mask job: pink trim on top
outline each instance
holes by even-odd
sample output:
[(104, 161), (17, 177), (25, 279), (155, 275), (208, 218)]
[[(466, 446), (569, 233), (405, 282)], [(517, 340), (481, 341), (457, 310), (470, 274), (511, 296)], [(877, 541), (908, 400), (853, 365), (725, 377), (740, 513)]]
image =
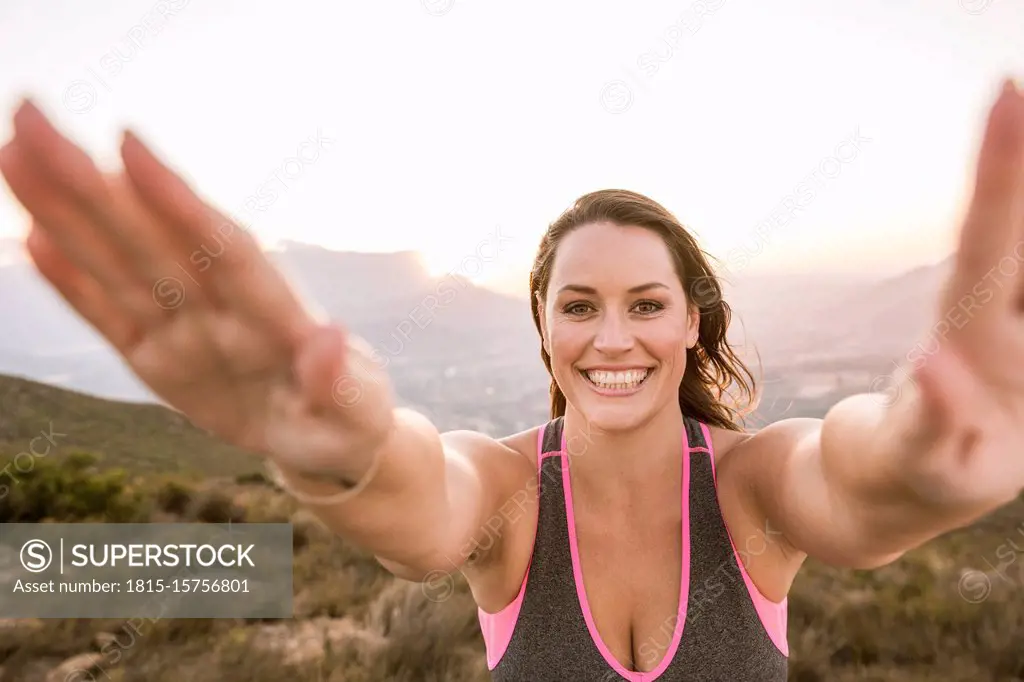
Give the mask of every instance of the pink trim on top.
[(654, 670), (647, 672), (629, 671), (622, 666), (606, 646), (595, 624), (586, 592), (579, 553), (574, 513), (569, 462), (566, 452), (566, 443), (563, 431), (561, 448), (563, 484), (575, 585), (578, 597), (591, 638), (605, 660), (617, 673), (631, 682), (653, 682), (669, 667), (678, 649), (686, 619), (690, 570), (690, 557), (689, 498), (690, 482), (689, 463), (690, 447), (684, 432), (683, 445), (681, 499), (682, 552), (680, 585), (674, 633), (669, 647), (659, 664)]
[[(788, 615), (788, 597), (777, 603), (770, 600), (762, 594), (750, 577), (736, 547), (727, 523), (725, 525), (733, 550), (735, 559), (761, 622), (767, 633), (780, 652), (785, 656), (789, 657), (789, 651), (787, 635)], [(713, 444), (708, 426), (702, 423), (700, 424), (706, 443), (712, 449), (708, 450), (717, 494), (717, 479)]]
[[(507, 650), (513, 635), (523, 603), (532, 560), (532, 552), (531, 558), (522, 581), (520, 589), (515, 599), (499, 612), (491, 614), (478, 607), (478, 618), (485, 645), (488, 669), (493, 671)], [(541, 426), (538, 433), (537, 444), (537, 469), (538, 497), (540, 492), (541, 478), (541, 462), (546, 455), (555, 455), (559, 453), (543, 453), (543, 440), (546, 426)]]

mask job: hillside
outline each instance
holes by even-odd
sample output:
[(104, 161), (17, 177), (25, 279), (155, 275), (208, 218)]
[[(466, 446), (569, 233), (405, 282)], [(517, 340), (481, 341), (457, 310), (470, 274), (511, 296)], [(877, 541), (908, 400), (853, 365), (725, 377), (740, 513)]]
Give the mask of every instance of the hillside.
[[(193, 471), (208, 476), (231, 476), (262, 471), (262, 460), (208, 436), (177, 413), (159, 405), (133, 404), (107, 400), (24, 379), (0, 375), (0, 453), (8, 453), (8, 460), (21, 452), (28, 452), (33, 438), (42, 435), (44, 440), (36, 440), (36, 455), (49, 449), (44, 458), (60, 461), (78, 451), (100, 456), (100, 468), (120, 467), (139, 474)], [(19, 469), (29, 468), (28, 460), (22, 458), (17, 465)]]
[[(8, 377), (0, 377), (0, 462), (8, 463), (52, 422), (56, 446), (0, 498), (0, 522), (132, 520), (222, 522), (292, 521), (295, 526), (295, 619), (275, 621), (165, 619), (147, 622), (136, 632), (127, 620), (40, 620), (0, 621), (0, 682), (170, 682), (184, 678), (194, 682), (486, 682), (483, 649), (472, 601), (462, 579), (446, 584), (444, 594), (390, 577), (371, 557), (329, 535), (290, 499), (251, 476), (233, 477), (259, 468), (253, 459), (204, 435), (164, 408), (116, 403)], [(1024, 547), (1024, 504), (1015, 503), (973, 526), (948, 535), (875, 572), (844, 571), (809, 563), (796, 581), (790, 599), (791, 680), (802, 682), (889, 681), (999, 682), (1024, 679), (1022, 568), (1018, 547)], [(72, 668), (88, 668), (93, 676), (67, 676)], [(92, 465), (82, 452), (101, 458)]]

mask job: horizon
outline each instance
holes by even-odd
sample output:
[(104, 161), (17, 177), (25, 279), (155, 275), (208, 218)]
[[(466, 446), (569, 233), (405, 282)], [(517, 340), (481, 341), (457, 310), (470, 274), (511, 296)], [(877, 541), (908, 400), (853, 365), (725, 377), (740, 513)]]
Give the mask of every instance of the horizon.
[[(71, 2), (43, 18), (25, 2), (5, 5), (0, 55), (10, 67), (0, 75), (0, 134), (10, 134), (9, 114), (21, 96), (29, 95), (104, 166), (116, 168), (118, 131), (129, 125), (207, 198), (251, 229), (265, 247), (286, 239), (352, 252), (418, 251), (432, 274), (450, 272), (496, 228), (509, 237), (500, 256), (468, 278), (501, 291), (524, 279), (543, 230), (575, 197), (598, 188), (621, 187), (643, 192), (672, 210), (709, 253), (746, 274), (860, 274), (882, 277), (941, 260), (953, 251), (984, 116), (1003, 78), (1024, 62), (1024, 47), (1011, 27), (1024, 25), (1024, 6), (1002, 0), (915, 2), (895, 8), (879, 0), (841, 8), (794, 0), (767, 7), (745, 0), (679, 4), (661, 0), (623, 14), (613, 5), (503, 7), (466, 0), (424, 0), (397, 12), (367, 4), (341, 8), (307, 1), (281, 12), (271, 4), (252, 3), (239, 13), (224, 0), (213, 2), (117, 0), (100, 15)], [(5, 185), (0, 193), (0, 237), (19, 238), (28, 225)], [(231, 36), (232, 60), (219, 60), (225, 36)], [(531, 50), (520, 49), (522, 35), (533, 35)]]
[[(524, 267), (521, 272), (505, 271), (501, 277), (488, 279), (468, 275), (465, 268), (443, 266), (439, 267), (422, 252), (414, 249), (405, 249), (393, 251), (364, 251), (331, 248), (320, 244), (287, 240), (261, 245), (265, 253), (285, 253), (291, 244), (301, 248), (312, 247), (340, 255), (396, 257), (413, 255), (423, 273), (432, 280), (441, 280), (447, 277), (463, 277), (476, 286), (501, 294), (521, 298), (529, 297), (528, 281), (529, 267)], [(740, 270), (738, 279), (731, 278), (732, 272), (728, 270), (718, 272), (726, 287), (739, 287), (748, 282), (782, 281), (796, 279), (817, 279), (835, 282), (880, 282), (905, 275), (919, 269), (938, 266), (954, 254), (948, 254), (939, 258), (907, 263), (890, 269), (863, 270), (855, 271), (782, 269), (776, 270)], [(0, 268), (16, 265), (31, 265), (18, 237), (0, 237)]]

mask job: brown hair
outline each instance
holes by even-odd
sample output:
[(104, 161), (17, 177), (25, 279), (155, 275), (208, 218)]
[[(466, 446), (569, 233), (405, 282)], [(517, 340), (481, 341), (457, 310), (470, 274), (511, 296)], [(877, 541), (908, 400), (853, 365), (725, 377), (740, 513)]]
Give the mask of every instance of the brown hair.
[[(687, 364), (679, 390), (679, 403), (683, 414), (711, 425), (732, 430), (742, 430), (738, 423), (754, 403), (755, 379), (728, 343), (726, 336), (732, 312), (730, 306), (723, 300), (721, 283), (708, 262), (708, 255), (699, 246), (694, 238), (668, 210), (648, 197), (626, 190), (601, 190), (582, 196), (550, 226), (541, 241), (530, 276), (531, 309), (536, 327), (541, 332), (540, 299), (546, 298), (557, 247), (565, 236), (582, 225), (597, 222), (609, 222), (622, 226), (637, 226), (655, 231), (665, 241), (690, 304), (700, 309), (698, 341), (687, 353)], [(554, 379), (550, 357), (541, 341), (541, 357), (551, 377), (551, 419), (565, 415), (566, 399)], [(725, 400), (733, 384), (743, 400)]]

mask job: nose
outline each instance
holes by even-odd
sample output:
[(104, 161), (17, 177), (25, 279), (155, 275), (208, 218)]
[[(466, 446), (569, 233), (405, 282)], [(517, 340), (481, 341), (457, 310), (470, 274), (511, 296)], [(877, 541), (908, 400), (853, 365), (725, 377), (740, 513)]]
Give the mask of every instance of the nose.
[(593, 346), (600, 352), (611, 355), (623, 353), (632, 349), (634, 344), (634, 337), (627, 321), (617, 314), (607, 314), (601, 318)]

